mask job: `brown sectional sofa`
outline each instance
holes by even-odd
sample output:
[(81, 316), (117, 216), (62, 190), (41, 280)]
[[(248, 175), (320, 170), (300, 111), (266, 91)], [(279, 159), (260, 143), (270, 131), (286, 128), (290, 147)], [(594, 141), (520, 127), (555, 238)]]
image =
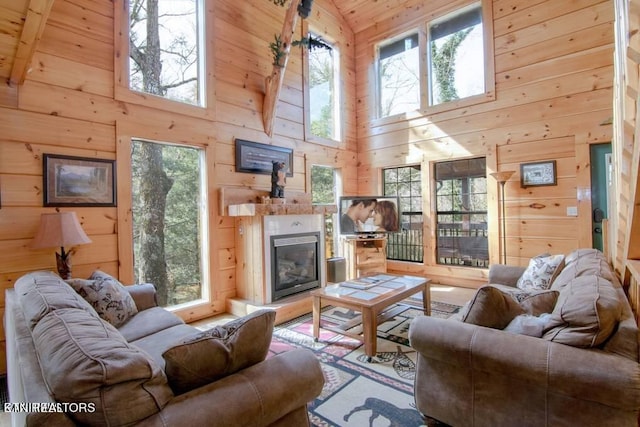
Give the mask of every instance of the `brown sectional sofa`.
[[(495, 265), (490, 268), (490, 285), (481, 288), (457, 319), (442, 319), (420, 316), (411, 323), (409, 334), (411, 345), (418, 353), (415, 384), (415, 399), (417, 408), (421, 413), (453, 426), (495, 427), (506, 426), (637, 426), (640, 412), (640, 370), (638, 350), (639, 341), (638, 328), (624, 291), (601, 252), (590, 249), (579, 249), (566, 256), (548, 291), (540, 291), (537, 296), (544, 294), (547, 305), (551, 294), (551, 305), (544, 310), (534, 304), (524, 308), (515, 297), (518, 293), (516, 285), (526, 268)], [(514, 315), (533, 316), (547, 321), (539, 337), (500, 330), (505, 323), (513, 324)], [(492, 313), (473, 312), (474, 304)], [(485, 326), (471, 323), (471, 317)], [(479, 301), (494, 301), (482, 306)]]
[[(155, 304), (155, 288), (151, 285), (123, 286), (133, 299), (137, 313), (117, 328), (97, 315), (95, 309), (71, 287), (52, 272), (34, 272), (21, 277), (12, 289), (6, 291), (5, 327), (10, 402), (47, 404), (56, 411), (20, 412), (12, 414), (12, 425), (47, 426), (95, 425), (180, 426), (213, 425), (224, 426), (309, 426), (306, 403), (320, 395), (324, 381), (320, 366), (313, 353), (307, 350), (294, 350), (264, 360), (271, 336), (274, 314), (266, 309), (238, 320), (228, 329), (216, 329), (206, 334), (184, 323), (180, 318)], [(215, 353), (224, 373), (214, 376), (205, 369)], [(74, 412), (56, 412), (64, 405), (64, 409), (73, 408)], [(238, 338), (240, 329), (245, 336), (244, 341)], [(173, 366), (171, 374), (165, 373), (169, 366)], [(173, 352), (173, 360), (164, 359)], [(176, 391), (175, 383), (182, 387)]]

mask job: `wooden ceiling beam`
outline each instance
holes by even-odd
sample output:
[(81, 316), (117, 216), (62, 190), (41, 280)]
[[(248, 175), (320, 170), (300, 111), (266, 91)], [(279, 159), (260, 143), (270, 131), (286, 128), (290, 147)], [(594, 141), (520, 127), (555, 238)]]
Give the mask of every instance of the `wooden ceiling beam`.
[(17, 49), (9, 79), (9, 85), (13, 86), (23, 84), (30, 66), (38, 44), (40, 40), (52, 7), (54, 0), (30, 0), (25, 20), (18, 44)]
[(274, 64), (272, 74), (266, 77), (265, 86), (265, 96), (263, 104), (263, 120), (265, 132), (271, 137), (273, 133), (273, 129), (276, 113), (276, 106), (279, 96), (281, 90), (294, 32), (295, 32), (297, 21), (299, 16), (297, 10), (301, 0), (292, 0), (286, 14), (280, 39), (282, 43), (283, 58), (280, 64)]

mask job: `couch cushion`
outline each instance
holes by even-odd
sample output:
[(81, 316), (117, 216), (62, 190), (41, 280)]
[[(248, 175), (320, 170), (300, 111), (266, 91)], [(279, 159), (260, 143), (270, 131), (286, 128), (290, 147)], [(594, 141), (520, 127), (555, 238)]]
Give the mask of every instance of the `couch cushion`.
[(33, 329), (33, 337), (44, 379), (53, 397), (59, 402), (87, 403), (95, 407), (95, 412), (77, 412), (69, 414), (76, 422), (94, 426), (109, 426), (133, 424), (161, 410), (172, 397), (165, 375), (146, 353), (126, 341), (113, 326), (87, 311), (78, 309), (58, 309), (45, 316)]
[(555, 306), (560, 291), (552, 290), (537, 290), (527, 291), (503, 285), (492, 285), (504, 293), (511, 295), (519, 304), (523, 309), (525, 314), (536, 316), (538, 316), (544, 313), (551, 313)]
[(182, 340), (181, 343), (167, 350), (163, 355), (166, 362), (165, 371), (171, 387), (176, 394), (183, 393), (265, 360), (271, 340), (276, 313), (272, 310), (260, 310), (221, 326), (215, 327), (207, 331), (197, 333)]
[(154, 307), (139, 312), (125, 323), (118, 328), (119, 332), (124, 336), (127, 341), (132, 342), (140, 339), (146, 336), (151, 335), (168, 328), (178, 325), (183, 325), (184, 321), (175, 314), (161, 307)]
[(559, 255), (539, 256), (531, 259), (527, 268), (521, 277), (517, 280), (517, 288), (524, 290), (545, 290), (550, 288), (554, 279), (564, 267), (564, 255), (560, 254)]
[(517, 315), (525, 313), (513, 297), (506, 293), (491, 285), (485, 285), (477, 290), (474, 296), (468, 304), (464, 306), (461, 312), (460, 320), (466, 323), (498, 329), (504, 329)]
[(574, 279), (565, 285), (560, 292), (556, 306), (552, 314), (553, 321), (556, 325), (544, 333), (544, 339), (577, 347), (595, 347), (601, 345), (614, 331), (620, 319), (622, 312), (622, 306), (618, 298), (617, 291), (609, 281), (597, 276), (582, 276)]
[(140, 348), (151, 356), (161, 369), (165, 370), (165, 361), (163, 357), (163, 353), (174, 346), (176, 342), (181, 342), (184, 338), (192, 336), (200, 331), (196, 328), (186, 324), (177, 324), (141, 338), (133, 341), (128, 342)]
[(587, 276), (591, 276), (595, 275), (603, 278), (611, 282), (617, 281), (611, 268), (604, 255), (596, 249), (577, 249), (565, 257), (565, 266), (559, 274), (557, 275), (552, 284), (551, 289), (560, 290), (569, 282), (577, 277)]
[(138, 312), (134, 300), (122, 284), (117, 279), (97, 269), (87, 280), (81, 279), (73, 279), (67, 280), (67, 283), (93, 307), (101, 318), (117, 327), (123, 324)]
[(93, 308), (56, 274), (50, 271), (38, 271), (24, 275), (17, 280), (14, 286), (15, 291), (18, 296), (23, 312), (26, 321), (31, 329), (46, 315), (51, 311), (62, 308), (73, 308), (82, 309), (92, 313), (95, 313)]

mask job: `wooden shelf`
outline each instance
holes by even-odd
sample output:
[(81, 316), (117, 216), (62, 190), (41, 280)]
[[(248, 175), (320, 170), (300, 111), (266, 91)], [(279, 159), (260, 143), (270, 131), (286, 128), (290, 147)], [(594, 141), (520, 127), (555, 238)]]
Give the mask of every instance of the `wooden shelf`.
[(336, 213), (338, 208), (334, 205), (313, 205), (309, 194), (301, 192), (289, 191), (285, 193), (286, 204), (263, 204), (259, 202), (263, 196), (269, 196), (268, 191), (243, 188), (225, 187), (220, 188), (220, 215), (225, 216), (249, 216), (282, 215), (321, 214)]

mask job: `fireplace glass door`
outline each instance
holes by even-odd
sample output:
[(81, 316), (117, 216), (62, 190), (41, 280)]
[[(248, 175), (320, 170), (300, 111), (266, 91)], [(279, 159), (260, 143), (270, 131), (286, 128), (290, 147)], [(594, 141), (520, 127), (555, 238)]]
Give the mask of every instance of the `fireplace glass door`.
[(319, 255), (319, 233), (308, 233), (304, 234), (271, 236), (271, 244), (272, 300), (274, 301), (283, 297), (315, 288), (320, 286), (319, 267), (318, 263)]

